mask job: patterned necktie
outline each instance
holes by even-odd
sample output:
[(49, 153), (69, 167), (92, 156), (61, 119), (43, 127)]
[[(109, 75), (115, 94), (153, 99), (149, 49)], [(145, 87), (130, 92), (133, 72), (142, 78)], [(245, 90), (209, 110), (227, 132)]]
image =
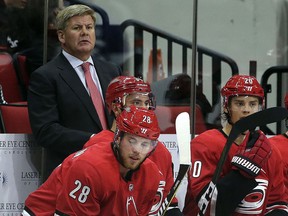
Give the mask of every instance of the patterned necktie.
[(103, 130), (108, 128), (107, 123), (105, 116), (103, 100), (102, 99), (100, 92), (95, 84), (92, 79), (90, 72), (90, 63), (88, 62), (84, 62), (81, 66), (84, 72), (85, 77), (87, 86), (90, 93), (90, 96), (92, 100), (102, 125)]

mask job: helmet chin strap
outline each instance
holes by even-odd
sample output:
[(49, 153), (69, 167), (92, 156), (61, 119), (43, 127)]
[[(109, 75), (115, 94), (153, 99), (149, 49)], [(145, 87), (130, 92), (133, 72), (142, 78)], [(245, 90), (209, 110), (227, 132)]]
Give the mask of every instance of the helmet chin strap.
[(227, 122), (232, 126), (235, 124), (231, 122), (231, 114), (229, 108), (228, 107), (226, 108), (227, 112), (224, 111), (224, 112), (227, 117)]
[(124, 166), (123, 163), (122, 159), (120, 158), (119, 149), (119, 144), (121, 139), (120, 136), (120, 131), (118, 129), (117, 127), (115, 133), (117, 134), (114, 138), (114, 139), (111, 144), (111, 146), (113, 150), (115, 156), (119, 163), (123, 166)]
[(111, 144), (111, 146), (113, 150), (115, 156), (120, 163), (119, 154), (119, 146), (115, 141), (115, 139)]
[[(228, 117), (227, 121), (233, 128), (233, 125), (236, 124), (231, 121), (231, 115), (228, 108), (227, 109), (227, 113), (226, 113)], [(240, 134), (242, 135), (246, 135), (244, 131), (243, 133)]]
[(229, 118), (228, 116), (227, 122), (233, 127), (234, 123), (231, 122), (231, 118), (229, 114)]

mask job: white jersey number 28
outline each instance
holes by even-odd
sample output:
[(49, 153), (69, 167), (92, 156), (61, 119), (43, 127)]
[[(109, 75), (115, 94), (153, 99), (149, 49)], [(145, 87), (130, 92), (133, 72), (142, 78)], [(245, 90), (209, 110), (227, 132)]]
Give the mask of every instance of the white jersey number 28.
[[(77, 180), (74, 182), (76, 186), (76, 188), (72, 190), (69, 194), (69, 196), (73, 198), (73, 199), (77, 199), (80, 203), (85, 203), (90, 192), (90, 188), (87, 186), (82, 186), (82, 183), (78, 180)], [(80, 189), (81, 191), (81, 192), (78, 197), (78, 199), (76, 195), (75, 195)]]

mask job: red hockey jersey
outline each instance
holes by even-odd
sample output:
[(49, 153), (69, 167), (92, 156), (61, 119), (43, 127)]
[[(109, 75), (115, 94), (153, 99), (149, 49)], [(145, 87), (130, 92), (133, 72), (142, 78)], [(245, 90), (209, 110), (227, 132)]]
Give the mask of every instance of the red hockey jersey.
[[(227, 140), (227, 136), (221, 131), (214, 129), (205, 132), (195, 138), (191, 142), (191, 149), (192, 167), (188, 177), (188, 187), (183, 211), (184, 215), (191, 216), (196, 215), (199, 211), (198, 204), (198, 200), (205, 191), (205, 186), (207, 186), (211, 180), (225, 144)], [(243, 215), (255, 215), (259, 216), (275, 209), (280, 209), (288, 211), (287, 205), (287, 194), (285, 194), (285, 188), (283, 179), (282, 164), (279, 158), (279, 152), (272, 147), (272, 154), (265, 167), (262, 167), (260, 174), (255, 178), (258, 184), (238, 205), (235, 211), (232, 215), (238, 216)], [(231, 160), (238, 148), (238, 145), (232, 144), (229, 154), (223, 168), (220, 179), (229, 173), (232, 169)], [(215, 215), (214, 208), (208, 208), (205, 215)], [(217, 201), (217, 195), (213, 197), (210, 203), (210, 207), (216, 205)]]
[(62, 183), (62, 182), (60, 174), (61, 167), (56, 167), (49, 177), (38, 189), (31, 193), (29, 195), (25, 201), (25, 207), (22, 213), (23, 216), (53, 216), (56, 208), (56, 203), (57, 193), (60, 191)]
[[(110, 144), (106, 142), (102, 142), (77, 152), (66, 158), (62, 164), (54, 170), (46, 182), (38, 189), (29, 195), (25, 202), (25, 209), (22, 215), (36, 215), (44, 216), (53, 215), (55, 211), (60, 215), (63, 213), (69, 215), (131, 215), (147, 215), (154, 204), (158, 191), (159, 185), (164, 183), (160, 180), (164, 178), (156, 165), (150, 159), (146, 159), (141, 165), (140, 168), (131, 175), (131, 180), (126, 181), (120, 176), (119, 163), (115, 157)], [(79, 173), (79, 170), (85, 170), (85, 172)]]
[(271, 144), (276, 146), (279, 150), (282, 157), (282, 159), (284, 166), (284, 174), (285, 184), (287, 189), (288, 190), (288, 157), (287, 159), (288, 151), (288, 136), (285, 134), (281, 134), (274, 136), (269, 139)]
[[(154, 200), (155, 201), (149, 215), (153, 215), (158, 212), (158, 211), (161, 206), (161, 204), (168, 194), (174, 182), (173, 174), (172, 159), (171, 153), (169, 151), (162, 142), (158, 142), (157, 146), (154, 151), (149, 157), (149, 159), (153, 161), (158, 167), (158, 168), (163, 175), (163, 177), (161, 180), (161, 185), (159, 185), (157, 196)], [(99, 133), (95, 135), (88, 141), (86, 143), (83, 148), (86, 148), (93, 145), (105, 140), (105, 142), (112, 142), (114, 137), (114, 133), (112, 131), (108, 130), (104, 130)], [(174, 198), (171, 204), (171, 206), (177, 206), (178, 202), (176, 198)]]

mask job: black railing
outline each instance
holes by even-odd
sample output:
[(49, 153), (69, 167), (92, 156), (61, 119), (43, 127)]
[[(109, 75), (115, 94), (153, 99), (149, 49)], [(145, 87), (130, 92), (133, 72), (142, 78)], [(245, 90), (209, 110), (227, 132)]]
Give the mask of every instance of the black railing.
[[(275, 85), (276, 91), (275, 95), (276, 97), (276, 105), (274, 106), (282, 106), (282, 103), (284, 99), (283, 88), (283, 75), (284, 73), (288, 73), (288, 66), (274, 66), (269, 68), (263, 73), (263, 74), (261, 78), (261, 85), (264, 89), (264, 93), (266, 101), (265, 106), (266, 109), (267, 107), (267, 103), (269, 99), (268, 94), (268, 93), (272, 93), (272, 86), (268, 82), (272, 75), (276, 74), (276, 87)], [(276, 134), (280, 134), (281, 132), (281, 122), (277, 122), (276, 125)], [(267, 133), (271, 135), (274, 135), (275, 133), (267, 127), (263, 127), (263, 130)]]
[[(163, 40), (167, 42), (167, 73), (168, 77), (174, 74), (172, 73), (173, 63), (173, 46), (176, 45), (180, 46), (182, 50), (182, 73), (187, 74), (188, 62), (188, 50), (192, 50), (192, 44), (191, 42), (166, 32), (160, 30), (144, 23), (134, 20), (125, 20), (121, 25), (121, 29), (125, 35), (125, 30), (129, 27), (134, 27), (134, 76), (143, 77), (143, 64), (144, 42), (144, 33), (148, 33), (152, 35), (152, 61), (153, 81), (157, 81), (157, 57), (158, 41)], [(216, 86), (221, 86), (222, 63), (226, 63), (231, 69), (231, 76), (239, 73), (238, 67), (235, 61), (229, 57), (210, 49), (206, 48), (202, 46), (198, 45), (197, 47), (198, 65), (198, 90), (203, 91), (202, 80), (203, 82), (203, 68), (204, 62), (203, 60), (206, 56), (212, 60), (211, 71), (211, 78)], [(219, 97), (218, 93), (212, 93), (212, 101), (217, 101), (216, 97)]]

